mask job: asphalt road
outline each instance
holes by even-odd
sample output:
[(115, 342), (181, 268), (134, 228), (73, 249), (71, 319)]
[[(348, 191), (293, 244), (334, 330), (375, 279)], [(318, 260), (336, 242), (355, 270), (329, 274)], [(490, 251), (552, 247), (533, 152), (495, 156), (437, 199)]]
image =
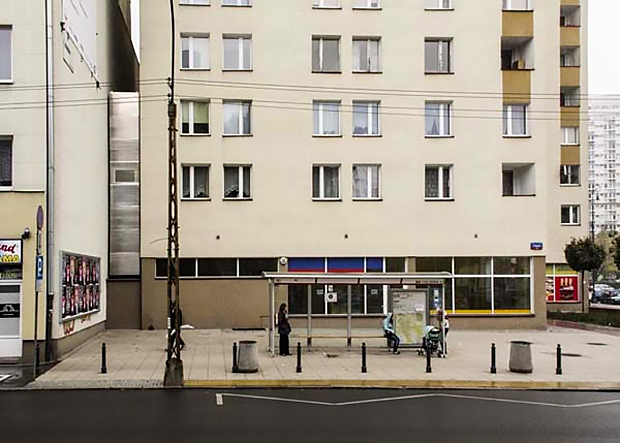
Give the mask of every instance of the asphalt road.
[(0, 391), (0, 441), (4, 443), (23, 442), (146, 442), (150, 443), (211, 442), (371, 442), (375, 443), (402, 442), (555, 442), (617, 442), (620, 438), (620, 393), (503, 391), (441, 391), (329, 389), (319, 390), (221, 390), (186, 390)]

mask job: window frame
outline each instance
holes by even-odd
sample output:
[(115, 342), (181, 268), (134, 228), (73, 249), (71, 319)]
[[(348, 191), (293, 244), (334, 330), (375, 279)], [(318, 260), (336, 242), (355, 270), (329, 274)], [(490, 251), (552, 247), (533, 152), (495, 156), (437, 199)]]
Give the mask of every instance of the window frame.
[(15, 186), (15, 171), (14, 148), (14, 141), (13, 137), (9, 136), (0, 136), (0, 142), (8, 142), (9, 150), (11, 158), (11, 170), (10, 175), (11, 184), (8, 186), (4, 186), (0, 185), (0, 192), (7, 191), (12, 191)]
[[(453, 4), (453, 0), (430, 0), (434, 2), (439, 6), (428, 6), (427, 4), (429, 0), (425, 0), (425, 10), (432, 11), (450, 11), (454, 10)], [(444, 3), (442, 2), (447, 2), (449, 6), (441, 6), (440, 3)]]
[[(381, 37), (361, 36), (352, 36), (352, 72), (356, 74), (382, 74), (381, 51), (382, 41)], [(367, 54), (371, 54), (371, 42), (377, 42), (377, 62), (376, 60), (377, 69), (375, 70), (372, 69), (372, 63), (370, 62), (371, 58), (368, 56), (367, 61), (368, 69), (355, 69), (356, 60), (355, 55), (355, 42), (365, 42)]]
[[(180, 109), (180, 118), (181, 122), (180, 135), (184, 137), (185, 136), (211, 136), (211, 104), (210, 100), (188, 100), (182, 99)], [(207, 118), (208, 132), (204, 133), (196, 132), (194, 127), (195, 123), (195, 116), (194, 107), (195, 103), (206, 104), (207, 108)], [(183, 105), (185, 103), (187, 103), (189, 107), (189, 123), (188, 121), (190, 132), (183, 132), (183, 116), (184, 118)]]
[(514, 0), (503, 0), (502, 3), (502, 10), (505, 11), (522, 11), (526, 12), (533, 11), (533, 4), (532, 0), (525, 0), (526, 4), (526, 8), (514, 8), (511, 6)]
[[(579, 164), (574, 164), (570, 165), (562, 164), (560, 167), (560, 186), (573, 187), (577, 187), (581, 185), (581, 169)], [(570, 182), (573, 175), (569, 172), (568, 172), (568, 168), (577, 168), (576, 177), (577, 175), (577, 183), (572, 183)], [(568, 177), (568, 182), (563, 182), (563, 177)], [(563, 169), (567, 171), (563, 173)]]
[[(580, 204), (562, 204), (561, 207), (561, 226), (581, 226), (581, 221)], [(567, 207), (569, 211), (569, 218), (567, 222), (563, 222), (562, 211)]]
[[(561, 145), (566, 146), (580, 146), (580, 126), (564, 126), (561, 128), (562, 132), (562, 140)], [(575, 142), (566, 141), (570, 139), (570, 135), (569, 131), (574, 131)]]
[[(424, 53), (425, 60), (424, 61), (424, 71), (425, 75), (445, 75), (454, 74), (453, 57), (453, 37), (425, 37), (424, 42), (425, 46)], [(439, 61), (443, 56), (443, 48), (444, 46), (439, 43), (447, 43), (447, 48), (448, 53), (447, 60), (447, 69), (429, 70), (426, 64), (426, 49), (427, 43), (434, 43), (438, 44), (437, 53), (437, 59), (436, 61), (438, 66), (440, 65)]]
[[(311, 195), (313, 201), (342, 201), (341, 165), (339, 164), (333, 164), (326, 163), (322, 164), (313, 164), (312, 166)], [(332, 168), (337, 170), (338, 176), (338, 197), (325, 197), (325, 168)], [(314, 197), (314, 168), (319, 168), (319, 188), (318, 197)]]
[(325, 2), (330, 0), (313, 0), (312, 8), (315, 9), (327, 9), (338, 10), (342, 9), (342, 0), (336, 0), (339, 4), (336, 6), (325, 5)]
[[(530, 130), (529, 119), (529, 104), (511, 103), (503, 103), (502, 122), (502, 133), (504, 138), (527, 138), (531, 136), (529, 130)], [(514, 134), (513, 108), (518, 106), (524, 108), (524, 134)], [(506, 120), (506, 130), (504, 133), (504, 117)]]
[[(210, 34), (203, 34), (181, 33), (181, 48), (180, 61), (180, 70), (185, 71), (211, 71), (211, 38)], [(207, 42), (206, 67), (194, 67), (194, 39), (205, 39)], [(188, 64), (189, 64), (188, 68), (183, 66), (183, 39), (188, 39), (189, 53)]]
[[(425, 164), (424, 183), (424, 201), (454, 201), (454, 165), (450, 164)], [(438, 192), (438, 197), (429, 197), (426, 192), (427, 172), (430, 169), (438, 169), (438, 175), (437, 173), (438, 180), (437, 186)], [(444, 170), (449, 170), (449, 196), (444, 196)]]
[[(251, 7), (252, 5), (252, 0), (222, 0), (221, 2), (221, 6), (224, 7)], [(226, 3), (228, 2), (237, 2), (235, 3)]]
[[(451, 101), (439, 101), (429, 100), (425, 102), (425, 138), (452, 138), (453, 136), (452, 110), (453, 102)], [(426, 120), (428, 117), (428, 105), (439, 105), (439, 134), (429, 134), (427, 131)], [(446, 112), (447, 116), (448, 131), (446, 132), (445, 124)]]
[[(318, 54), (318, 70), (314, 70), (314, 44), (312, 44), (312, 64), (311, 68), (312, 73), (340, 74), (342, 73), (342, 62), (341, 58), (342, 54), (341, 41), (342, 40), (340, 35), (335, 36), (323, 35), (312, 35), (312, 41), (313, 43), (316, 39), (319, 43)], [(336, 70), (325, 70), (323, 66), (324, 62), (324, 41), (329, 40), (337, 41), (338, 45), (338, 66)]]
[[(379, 201), (382, 199), (381, 174), (381, 164), (376, 164), (365, 163), (361, 164), (352, 164), (352, 201)], [(355, 187), (355, 169), (358, 167), (363, 167), (367, 168), (366, 175), (366, 197), (360, 196), (355, 195), (356, 188)], [(377, 196), (375, 197), (372, 196), (373, 183), (372, 178), (372, 172), (373, 168), (376, 168), (377, 174)]]
[[(223, 191), (223, 200), (228, 201), (238, 201), (243, 200), (248, 201), (253, 199), (253, 181), (252, 164), (224, 164), (223, 167), (222, 187)], [(226, 168), (238, 168), (238, 176), (237, 187), (239, 192), (237, 197), (226, 197), (225, 193), (226, 193)], [(245, 183), (244, 174), (244, 168), (248, 168), (250, 177), (249, 184), (249, 197), (243, 197), (243, 191)]]
[[(252, 100), (237, 100), (233, 99), (229, 100), (222, 100), (222, 122), (223, 126), (222, 135), (224, 137), (249, 137), (253, 135), (252, 114)], [(239, 106), (239, 118), (237, 124), (237, 128), (238, 132), (234, 133), (226, 133), (226, 110), (227, 106), (231, 106), (235, 105)], [(248, 106), (248, 125), (249, 129), (248, 134), (244, 132), (243, 106), (247, 104)]]
[[(380, 109), (381, 105), (381, 101), (363, 100), (352, 100), (352, 137), (381, 137), (381, 114)], [(366, 105), (366, 115), (367, 132), (364, 134), (355, 133), (355, 119), (356, 107), (361, 107)], [(376, 107), (377, 123), (377, 127), (374, 129), (373, 118), (373, 107)], [(376, 133), (372, 132), (376, 129)]]
[[(380, 0), (354, 0), (353, 3), (352, 9), (355, 10), (378, 10), (382, 9), (381, 2)], [(365, 1), (366, 5), (365, 6), (361, 6), (356, 3), (360, 3)], [(376, 2), (377, 6), (372, 6), (372, 2)]]
[[(222, 34), (222, 72), (248, 72), (253, 70), (253, 48), (252, 35), (248, 34)], [(225, 40), (236, 40), (238, 44), (237, 47), (238, 54), (237, 55), (237, 62), (240, 67), (236, 69), (232, 68), (226, 68), (226, 51), (224, 50)], [(244, 40), (248, 40), (250, 50), (248, 68), (242, 67), (245, 61), (243, 47)]]
[[(211, 179), (211, 164), (181, 164), (181, 201), (211, 201), (211, 187), (210, 183)], [(207, 172), (206, 181), (206, 185), (207, 197), (195, 197), (195, 168), (205, 168)], [(189, 175), (190, 197), (183, 197), (184, 168), (189, 168)]]
[[(313, 137), (342, 137), (342, 127), (341, 104), (341, 100), (313, 100), (313, 118), (318, 117), (317, 127), (319, 132), (315, 134), (314, 126), (315, 128), (314, 119), (313, 122), (313, 127), (312, 129)], [(328, 134), (324, 133), (324, 111), (325, 113), (323, 106), (326, 104), (337, 105), (338, 110), (337, 114), (338, 118), (338, 132), (335, 134)]]
[[(179, 6), (211, 6), (211, 0), (180, 0), (179, 4), (181, 5)], [(197, 2), (195, 1), (204, 1), (204, 3), (194, 3), (192, 2)]]
[(0, 31), (4, 30), (8, 31), (9, 39), (9, 78), (0, 78), (0, 84), (10, 84), (14, 83), (14, 54), (15, 50), (14, 45), (13, 25), (6, 25), (0, 24)]

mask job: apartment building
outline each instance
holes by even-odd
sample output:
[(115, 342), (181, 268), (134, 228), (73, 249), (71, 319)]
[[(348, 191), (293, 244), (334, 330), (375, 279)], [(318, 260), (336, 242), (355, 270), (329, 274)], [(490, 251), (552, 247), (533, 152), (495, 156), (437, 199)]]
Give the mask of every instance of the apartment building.
[(0, 226), (0, 360), (32, 360), (34, 334), (41, 345), (40, 359), (53, 359), (102, 330), (106, 319), (108, 243), (108, 93), (113, 90), (135, 90), (137, 70), (136, 61), (129, 37), (128, 0), (117, 2), (102, 2), (94, 0), (53, 0), (37, 2), (14, 0), (4, 0), (0, 12), (0, 180), (0, 204), (6, 211)]
[[(582, 298), (577, 275), (566, 266), (562, 248), (571, 238), (587, 234), (587, 188), (580, 175), (588, 154), (578, 146), (586, 131), (581, 118), (586, 92), (586, 4), (577, 0), (401, 0), (179, 0), (176, 4), (176, 96), (180, 110), (178, 144), (181, 304), (185, 322), (198, 327), (263, 327), (269, 315), (267, 282), (261, 276), (262, 271), (334, 273), (449, 272), (452, 276), (446, 280), (446, 306), (454, 327), (500, 328), (545, 326), (547, 309), (579, 308)], [(141, 15), (141, 181), (141, 327), (166, 328), (167, 142), (167, 101), (171, 46), (168, 1), (142, 2)], [(376, 325), (388, 309), (386, 285), (331, 285), (279, 287), (276, 300), (288, 303), (293, 322), (311, 312), (317, 324), (337, 325), (350, 309), (357, 325)], [(574, 143), (563, 143), (566, 137), (578, 138)]]
[(620, 194), (620, 189), (616, 181), (616, 173), (619, 165), (616, 156), (616, 146), (620, 141), (620, 103), (610, 100), (592, 100), (589, 107), (589, 133), (588, 137), (589, 151), (590, 206), (594, 208), (594, 228), (596, 232), (605, 231), (619, 231), (620, 215), (617, 199)]

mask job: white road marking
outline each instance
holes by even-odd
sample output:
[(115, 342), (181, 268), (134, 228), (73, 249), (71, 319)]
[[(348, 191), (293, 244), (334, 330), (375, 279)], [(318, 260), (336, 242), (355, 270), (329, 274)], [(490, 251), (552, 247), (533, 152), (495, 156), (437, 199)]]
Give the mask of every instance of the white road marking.
[(509, 399), (462, 395), (456, 394), (446, 394), (438, 393), (391, 397), (343, 402), (326, 402), (310, 400), (296, 399), (266, 396), (249, 395), (230, 393), (215, 394), (220, 397), (224, 396), (257, 400), (274, 401), (292, 403), (297, 403), (324, 406), (346, 406), (387, 402), (392, 401), (413, 400), (425, 398), (439, 397), (482, 401), (503, 403), (507, 403), (569, 409), (609, 405), (616, 404), (620, 404), (620, 399), (598, 402), (568, 405), (553, 403)]
[(0, 383), (10, 378), (12, 376), (9, 374), (7, 375), (0, 375)]
[(217, 395), (216, 393), (216, 405), (221, 406), (223, 405), (223, 398), (222, 394), (218, 393)]

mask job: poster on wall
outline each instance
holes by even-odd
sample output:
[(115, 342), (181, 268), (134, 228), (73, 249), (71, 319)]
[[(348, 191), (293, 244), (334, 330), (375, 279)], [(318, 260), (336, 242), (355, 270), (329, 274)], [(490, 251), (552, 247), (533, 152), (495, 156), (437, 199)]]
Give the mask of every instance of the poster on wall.
[(579, 302), (578, 284), (578, 276), (555, 276), (555, 302)]
[(65, 321), (100, 311), (100, 258), (62, 252), (61, 261), (61, 314), (61, 321)]
[(555, 300), (555, 290), (554, 277), (552, 276), (547, 276), (546, 279), (546, 298), (547, 302), (554, 302)]
[(0, 240), (0, 265), (20, 265), (22, 262), (22, 240)]

